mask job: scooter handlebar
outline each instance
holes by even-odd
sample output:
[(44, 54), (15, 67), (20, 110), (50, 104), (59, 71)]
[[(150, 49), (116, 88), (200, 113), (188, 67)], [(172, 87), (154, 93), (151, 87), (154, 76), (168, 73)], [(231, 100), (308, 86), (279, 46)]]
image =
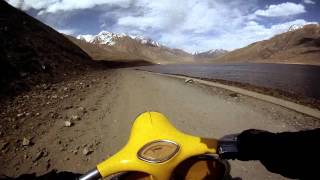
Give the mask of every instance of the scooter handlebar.
[(238, 155), (238, 141), (237, 136), (240, 134), (233, 134), (222, 137), (218, 142), (218, 153), (220, 158), (225, 159), (236, 159)]
[(102, 177), (99, 171), (95, 168), (95, 169), (92, 170), (88, 172), (80, 177), (79, 178), (78, 180), (97, 180), (101, 178), (102, 178)]

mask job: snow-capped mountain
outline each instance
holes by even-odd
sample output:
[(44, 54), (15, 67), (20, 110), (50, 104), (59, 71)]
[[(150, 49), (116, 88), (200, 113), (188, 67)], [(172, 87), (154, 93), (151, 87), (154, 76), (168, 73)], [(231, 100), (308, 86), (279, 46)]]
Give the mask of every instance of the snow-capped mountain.
[(228, 52), (228, 51), (221, 49), (215, 49), (211, 50), (202, 52), (195, 52), (193, 55), (197, 58), (215, 58), (220, 56)]
[(291, 25), (288, 30), (289, 31), (294, 31), (300, 29), (304, 27), (304, 25), (298, 24), (293, 24), (295, 25)]
[(142, 44), (158, 47), (162, 46), (157, 42), (152, 40), (152, 39), (142, 37), (142, 36), (129, 35), (124, 33), (119, 33), (119, 34), (106, 31), (101, 31), (99, 34), (95, 35), (89, 35), (91, 34), (83, 35), (79, 35), (78, 34), (77, 39), (83, 40), (89, 43), (100, 44), (111, 46), (113, 46), (117, 44), (120, 40), (126, 38), (137, 41), (138, 42)]
[(102, 31), (96, 35), (79, 35), (75, 38), (71, 37), (68, 38), (80, 47), (91, 56), (95, 60), (122, 61), (133, 61), (142, 60), (158, 64), (181, 63), (190, 63), (194, 62), (193, 55), (179, 49), (175, 49), (167, 47), (151, 39), (140, 36), (136, 36), (123, 33), (119, 34), (106, 31)]
[(143, 36), (137, 36), (129, 35), (129, 37), (138, 41), (143, 44), (147, 44), (152, 45), (158, 47), (162, 46), (161, 44), (156, 41), (153, 41), (152, 39), (141, 37)]
[(252, 62), (267, 63), (279, 63), (310, 64), (319, 64), (320, 54), (320, 24), (309, 24), (304, 26), (296, 25), (291, 26), (287, 32), (277, 35), (267, 40), (259, 41), (242, 48), (235, 50), (217, 58), (214, 62), (221, 63), (227, 62), (232, 63)]

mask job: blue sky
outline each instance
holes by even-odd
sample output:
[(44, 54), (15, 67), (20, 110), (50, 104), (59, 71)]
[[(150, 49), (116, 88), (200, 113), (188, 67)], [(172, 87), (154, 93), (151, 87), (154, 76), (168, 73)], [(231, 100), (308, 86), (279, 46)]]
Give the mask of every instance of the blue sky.
[(7, 0), (10, 4), (23, 10), (29, 14), (47, 24), (60, 32), (76, 36), (82, 34), (89, 34), (94, 35), (103, 30), (118, 33), (125, 33), (133, 35), (138, 35), (153, 39), (164, 45), (174, 48), (179, 48), (189, 52), (202, 51), (213, 49), (222, 49), (231, 50), (243, 47), (251, 43), (269, 38), (275, 35), (286, 31), (293, 25), (302, 25), (312, 23), (318, 23), (320, 19), (320, 0), (232, 0), (228, 1), (222, 0)]

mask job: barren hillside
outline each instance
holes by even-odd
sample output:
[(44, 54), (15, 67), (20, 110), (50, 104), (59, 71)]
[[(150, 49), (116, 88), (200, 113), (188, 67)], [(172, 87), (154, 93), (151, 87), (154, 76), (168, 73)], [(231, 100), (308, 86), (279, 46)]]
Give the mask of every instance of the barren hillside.
[(87, 54), (62, 35), (51, 28), (23, 12), (10, 6), (4, 1), (0, 1), (0, 60), (0, 93), (11, 94), (15, 92), (28, 89), (32, 86), (41, 83), (47, 83), (57, 81), (69, 75), (81, 73), (90, 66), (93, 62)]
[(320, 65), (320, 26), (315, 24), (307, 25), (302, 28), (294, 30), (281, 34), (277, 35), (270, 39), (254, 43), (246, 47), (238, 49), (224, 55), (213, 60), (212, 62), (221, 63), (230, 63), (253, 62), (278, 63), (288, 63), (309, 64)]

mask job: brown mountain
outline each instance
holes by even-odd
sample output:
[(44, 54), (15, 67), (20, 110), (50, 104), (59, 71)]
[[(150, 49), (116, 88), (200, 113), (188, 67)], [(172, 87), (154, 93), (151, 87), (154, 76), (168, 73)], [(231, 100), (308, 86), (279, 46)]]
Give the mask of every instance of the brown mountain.
[(97, 35), (86, 39), (81, 36), (77, 38), (69, 36), (67, 37), (80, 47), (86, 52), (94, 59), (96, 60), (119, 61), (123, 62), (134, 61), (147, 61), (156, 64), (188, 63), (194, 63), (193, 55), (186, 52), (182, 50), (177, 49), (173, 49), (160, 45), (160, 44), (149, 39), (145, 39), (141, 37), (133, 37), (128, 35), (122, 34), (116, 34), (104, 31)]
[(93, 63), (90, 57), (83, 51), (62, 35), (51, 28), (23, 12), (11, 6), (6, 1), (0, 1), (0, 70), (0, 93), (12, 93), (18, 90), (28, 89), (30, 86), (41, 83), (46, 83), (56, 81), (71, 74), (76, 74), (81, 72)]
[(290, 63), (309, 64), (320, 65), (320, 25), (313, 24), (311, 25), (306, 25), (301, 28), (293, 30), (289, 30), (288, 32), (274, 36), (273, 38), (251, 44), (246, 47), (235, 50), (228, 53), (215, 59), (210, 62), (221, 63), (229, 63), (252, 62), (277, 63)]

